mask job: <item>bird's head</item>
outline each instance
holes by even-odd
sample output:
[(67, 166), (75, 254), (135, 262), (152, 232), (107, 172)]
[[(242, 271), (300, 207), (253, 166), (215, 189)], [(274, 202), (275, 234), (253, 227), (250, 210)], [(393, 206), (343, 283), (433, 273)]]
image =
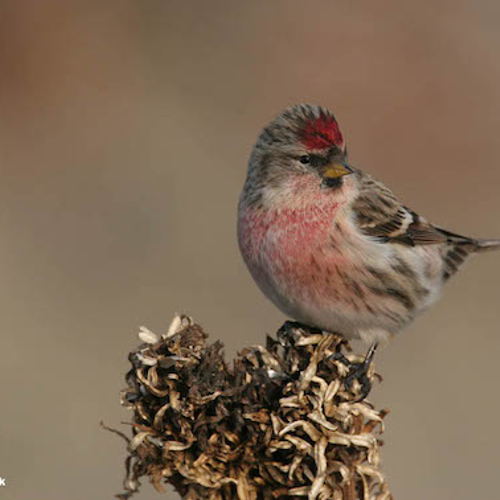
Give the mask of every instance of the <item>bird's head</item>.
[(264, 128), (255, 145), (250, 159), (247, 183), (257, 193), (262, 189), (278, 189), (289, 184), (291, 180), (305, 178), (323, 188), (334, 190), (341, 188), (344, 183), (344, 177), (354, 172), (345, 160), (347, 156), (345, 143), (334, 115), (324, 107), (301, 104), (286, 109)]

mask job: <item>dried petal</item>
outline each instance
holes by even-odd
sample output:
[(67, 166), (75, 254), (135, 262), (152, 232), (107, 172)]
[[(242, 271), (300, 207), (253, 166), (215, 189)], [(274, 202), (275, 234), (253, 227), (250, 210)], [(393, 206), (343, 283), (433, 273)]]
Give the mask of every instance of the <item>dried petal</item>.
[(151, 344), (155, 344), (159, 340), (157, 335), (145, 327), (141, 325), (138, 335), (140, 339), (141, 340), (146, 343)]

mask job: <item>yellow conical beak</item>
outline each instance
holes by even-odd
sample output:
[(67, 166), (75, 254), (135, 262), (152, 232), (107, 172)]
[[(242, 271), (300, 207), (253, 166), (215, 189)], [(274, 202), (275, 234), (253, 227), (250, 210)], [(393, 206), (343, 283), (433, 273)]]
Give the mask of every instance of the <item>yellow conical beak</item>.
[(347, 163), (337, 161), (333, 161), (333, 162), (325, 166), (324, 170), (322, 172), (322, 176), (327, 179), (335, 179), (353, 173), (353, 169), (346, 164)]

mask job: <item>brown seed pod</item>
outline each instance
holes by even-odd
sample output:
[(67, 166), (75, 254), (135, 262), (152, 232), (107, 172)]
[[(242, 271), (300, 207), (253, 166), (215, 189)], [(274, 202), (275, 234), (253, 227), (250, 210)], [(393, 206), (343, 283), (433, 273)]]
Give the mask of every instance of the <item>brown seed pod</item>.
[[(122, 393), (122, 404), (133, 411), (133, 437), (127, 440), (129, 455), (126, 460), (125, 493), (117, 496), (125, 500), (138, 490), (141, 478), (147, 476), (160, 493), (164, 483), (171, 483), (184, 499), (238, 499), (247, 500), (304, 497), (311, 499), (362, 500), (388, 500), (393, 498), (379, 468), (379, 436), (383, 431), (382, 421), (387, 411), (377, 411), (365, 400), (360, 401), (361, 385), (356, 381), (346, 388), (344, 381), (349, 372), (348, 362), (360, 362), (359, 357), (352, 354), (345, 340), (334, 334), (321, 334), (289, 324), (280, 329), (276, 339), (268, 338), (266, 348), (259, 346), (244, 349), (230, 366), (223, 359), (221, 342), (206, 345), (207, 334), (187, 316), (176, 317), (168, 333), (161, 338), (143, 327), (139, 337), (145, 342), (128, 355), (132, 366), (126, 377), (128, 388)], [(371, 383), (374, 377), (372, 368), (367, 375)]]

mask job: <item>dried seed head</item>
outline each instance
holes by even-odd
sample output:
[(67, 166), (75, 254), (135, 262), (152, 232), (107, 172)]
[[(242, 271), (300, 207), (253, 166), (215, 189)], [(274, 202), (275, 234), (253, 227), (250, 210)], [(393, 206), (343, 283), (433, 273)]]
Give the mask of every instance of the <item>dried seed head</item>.
[[(129, 355), (132, 366), (126, 377), (128, 388), (122, 393), (122, 404), (133, 411), (133, 436), (128, 442), (127, 474), (122, 498), (129, 498), (139, 487), (139, 479), (146, 475), (160, 492), (165, 482), (173, 485), (182, 497), (189, 499), (217, 499), (236, 498), (252, 500), (307, 496), (311, 499), (366, 500), (388, 500), (392, 498), (379, 466), (379, 435), (383, 432), (382, 421), (387, 411), (378, 412), (366, 400), (360, 401), (360, 384), (345, 385), (347, 359), (358, 360), (348, 353), (349, 347), (341, 337), (330, 334), (320, 335), (295, 327), (281, 328), (277, 340), (268, 337), (267, 348), (257, 347), (243, 350), (229, 367), (223, 358), (221, 342), (207, 345), (204, 331), (187, 316), (176, 316), (166, 335), (160, 338), (145, 328), (141, 329), (141, 339), (149, 345), (142, 345)], [(373, 381), (373, 369), (367, 376)]]

